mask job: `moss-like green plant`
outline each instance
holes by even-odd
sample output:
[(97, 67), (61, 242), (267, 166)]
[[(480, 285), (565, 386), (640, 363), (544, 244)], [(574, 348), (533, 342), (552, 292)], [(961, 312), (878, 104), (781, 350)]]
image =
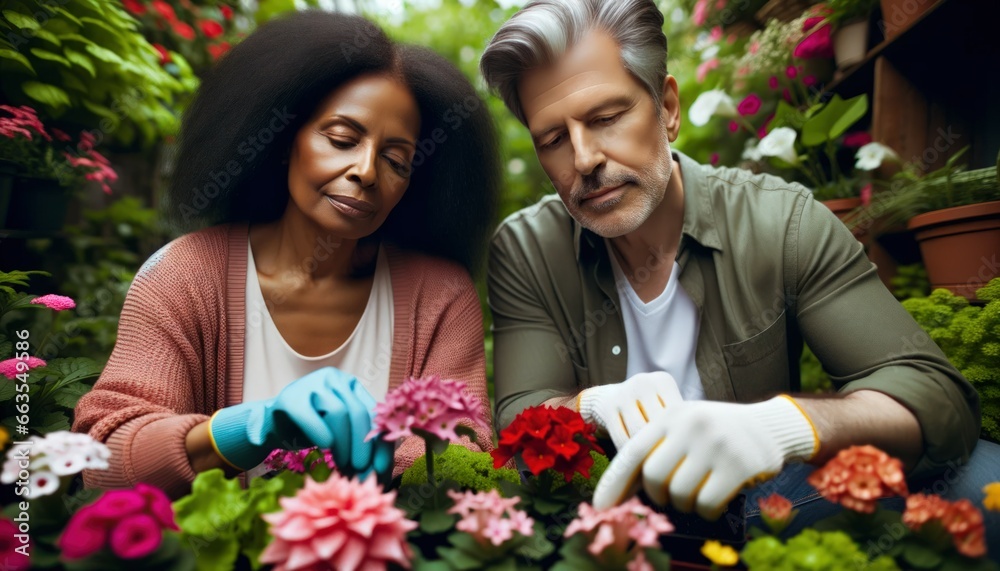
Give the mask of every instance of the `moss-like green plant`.
[(984, 308), (971, 305), (966, 298), (954, 295), (946, 289), (936, 289), (929, 297), (909, 299), (901, 303), (928, 333), (933, 341), (939, 345), (951, 362), (979, 392), (982, 405), (982, 434), (993, 441), (1000, 441), (1000, 278), (995, 278), (977, 292), (977, 298), (988, 302)]
[(741, 558), (749, 569), (789, 570), (821, 570), (862, 569), (886, 571), (899, 569), (893, 559), (885, 554), (871, 561), (866, 554), (846, 533), (840, 531), (822, 532), (811, 529), (807, 529), (784, 544), (772, 535), (750, 541), (742, 551)]
[[(462, 446), (451, 444), (444, 453), (434, 455), (434, 470), (437, 480), (452, 480), (462, 488), (477, 491), (486, 491), (499, 488), (500, 481), (508, 481), (515, 484), (520, 483), (520, 477), (514, 469), (494, 469), (492, 456), (485, 452), (473, 452)], [(417, 486), (427, 482), (427, 463), (420, 459), (402, 474), (401, 486)]]

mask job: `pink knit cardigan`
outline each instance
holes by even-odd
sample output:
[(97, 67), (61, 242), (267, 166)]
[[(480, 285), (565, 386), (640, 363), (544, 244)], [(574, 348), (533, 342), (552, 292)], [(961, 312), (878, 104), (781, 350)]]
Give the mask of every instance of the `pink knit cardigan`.
[[(172, 499), (187, 494), (195, 475), (185, 449), (186, 433), (218, 409), (241, 402), (244, 371), (245, 298), (248, 228), (246, 224), (218, 226), (179, 237), (155, 253), (138, 272), (123, 305), (115, 348), (95, 387), (77, 403), (73, 431), (85, 432), (108, 445), (112, 453), (109, 469), (84, 471), (85, 487), (120, 488), (143, 482), (161, 487)], [(492, 422), (486, 386), (481, 307), (474, 286), (466, 270), (455, 263), (386, 246), (394, 301), (394, 327), (389, 390), (399, 386), (406, 377), (434, 374), (467, 381), (469, 394), (482, 400), (489, 429), (477, 429), (477, 443), (465, 442), (473, 450), (492, 450)], [(396, 447), (394, 474), (398, 475), (424, 453), (421, 439), (409, 438)]]

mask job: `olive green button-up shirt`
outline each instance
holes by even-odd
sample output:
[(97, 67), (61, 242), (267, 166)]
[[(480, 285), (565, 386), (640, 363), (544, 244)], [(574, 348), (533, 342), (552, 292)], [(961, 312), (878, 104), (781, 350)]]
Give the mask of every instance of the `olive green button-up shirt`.
[[(840, 393), (871, 389), (891, 396), (914, 413), (922, 429), (925, 452), (911, 474), (918, 475), (941, 470), (950, 462), (965, 462), (977, 441), (980, 428), (979, 396), (880, 281), (862, 246), (839, 220), (805, 188), (768, 175), (755, 175), (745, 170), (704, 166), (676, 151), (685, 194), (682, 236), (677, 258), (680, 284), (698, 307), (700, 319), (695, 362), (708, 400), (751, 402), (800, 389), (798, 364), (804, 340), (809, 344)], [(489, 247), (488, 288), (494, 335), (494, 373), (497, 428), (506, 427), (520, 411), (554, 397), (571, 395), (591, 386), (620, 382), (626, 378), (628, 347), (616, 285), (604, 239), (578, 225), (555, 194), (508, 217), (497, 230)]]

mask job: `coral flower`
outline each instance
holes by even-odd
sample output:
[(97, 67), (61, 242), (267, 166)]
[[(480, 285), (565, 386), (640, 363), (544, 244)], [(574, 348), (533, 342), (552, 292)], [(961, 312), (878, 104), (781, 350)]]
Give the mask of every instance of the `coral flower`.
[(759, 498), (758, 503), (762, 518), (775, 533), (780, 533), (790, 522), (793, 516), (792, 503), (786, 498), (776, 493), (773, 493), (766, 498)]
[(335, 474), (322, 484), (307, 476), (304, 488), (293, 497), (279, 499), (283, 511), (261, 516), (271, 525), (270, 532), (275, 538), (260, 556), (260, 562), (277, 564), (276, 571), (329, 568), (344, 571), (386, 569), (391, 563), (409, 569), (411, 556), (405, 535), (418, 525), (406, 519), (403, 511), (393, 506), (396, 492), (383, 493), (373, 477), (362, 482)]
[(982, 513), (966, 499), (950, 502), (935, 495), (914, 494), (907, 498), (906, 509), (902, 517), (902, 522), (912, 529), (919, 530), (926, 524), (936, 520), (952, 537), (956, 550), (963, 555), (974, 558), (982, 557), (986, 554), (985, 529)]
[(831, 502), (838, 503), (851, 510), (866, 513), (874, 512), (877, 499), (893, 495), (907, 496), (908, 492), (906, 485), (901, 461), (872, 446), (853, 446), (840, 452), (824, 466), (810, 474), (808, 482)]

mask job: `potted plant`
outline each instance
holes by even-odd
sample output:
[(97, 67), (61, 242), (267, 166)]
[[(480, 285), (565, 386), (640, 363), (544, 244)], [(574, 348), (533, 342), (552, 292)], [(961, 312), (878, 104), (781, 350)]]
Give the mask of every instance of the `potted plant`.
[(975, 292), (994, 276), (996, 271), (992, 264), (1000, 239), (1000, 166), (968, 171), (958, 163), (966, 149), (962, 149), (947, 161), (945, 166), (924, 176), (911, 164), (892, 177), (886, 189), (876, 193), (861, 219), (881, 219), (887, 228), (902, 224), (915, 233), (932, 287), (948, 289), (956, 294), (975, 300)]
[(829, 11), (828, 19), (833, 27), (833, 40), (835, 60), (839, 69), (845, 69), (863, 60), (867, 54), (868, 46), (868, 18), (876, 3), (876, 0), (828, 0), (825, 4)]
[(8, 229), (50, 232), (61, 228), (66, 216), (72, 190), (77, 189), (87, 180), (98, 182), (110, 194), (109, 182), (117, 180), (117, 175), (106, 158), (94, 149), (95, 138), (85, 130), (77, 141), (56, 127), (47, 130), (32, 107), (0, 105), (0, 154), (4, 157), (9, 200), (4, 219), (0, 219), (0, 227)]

